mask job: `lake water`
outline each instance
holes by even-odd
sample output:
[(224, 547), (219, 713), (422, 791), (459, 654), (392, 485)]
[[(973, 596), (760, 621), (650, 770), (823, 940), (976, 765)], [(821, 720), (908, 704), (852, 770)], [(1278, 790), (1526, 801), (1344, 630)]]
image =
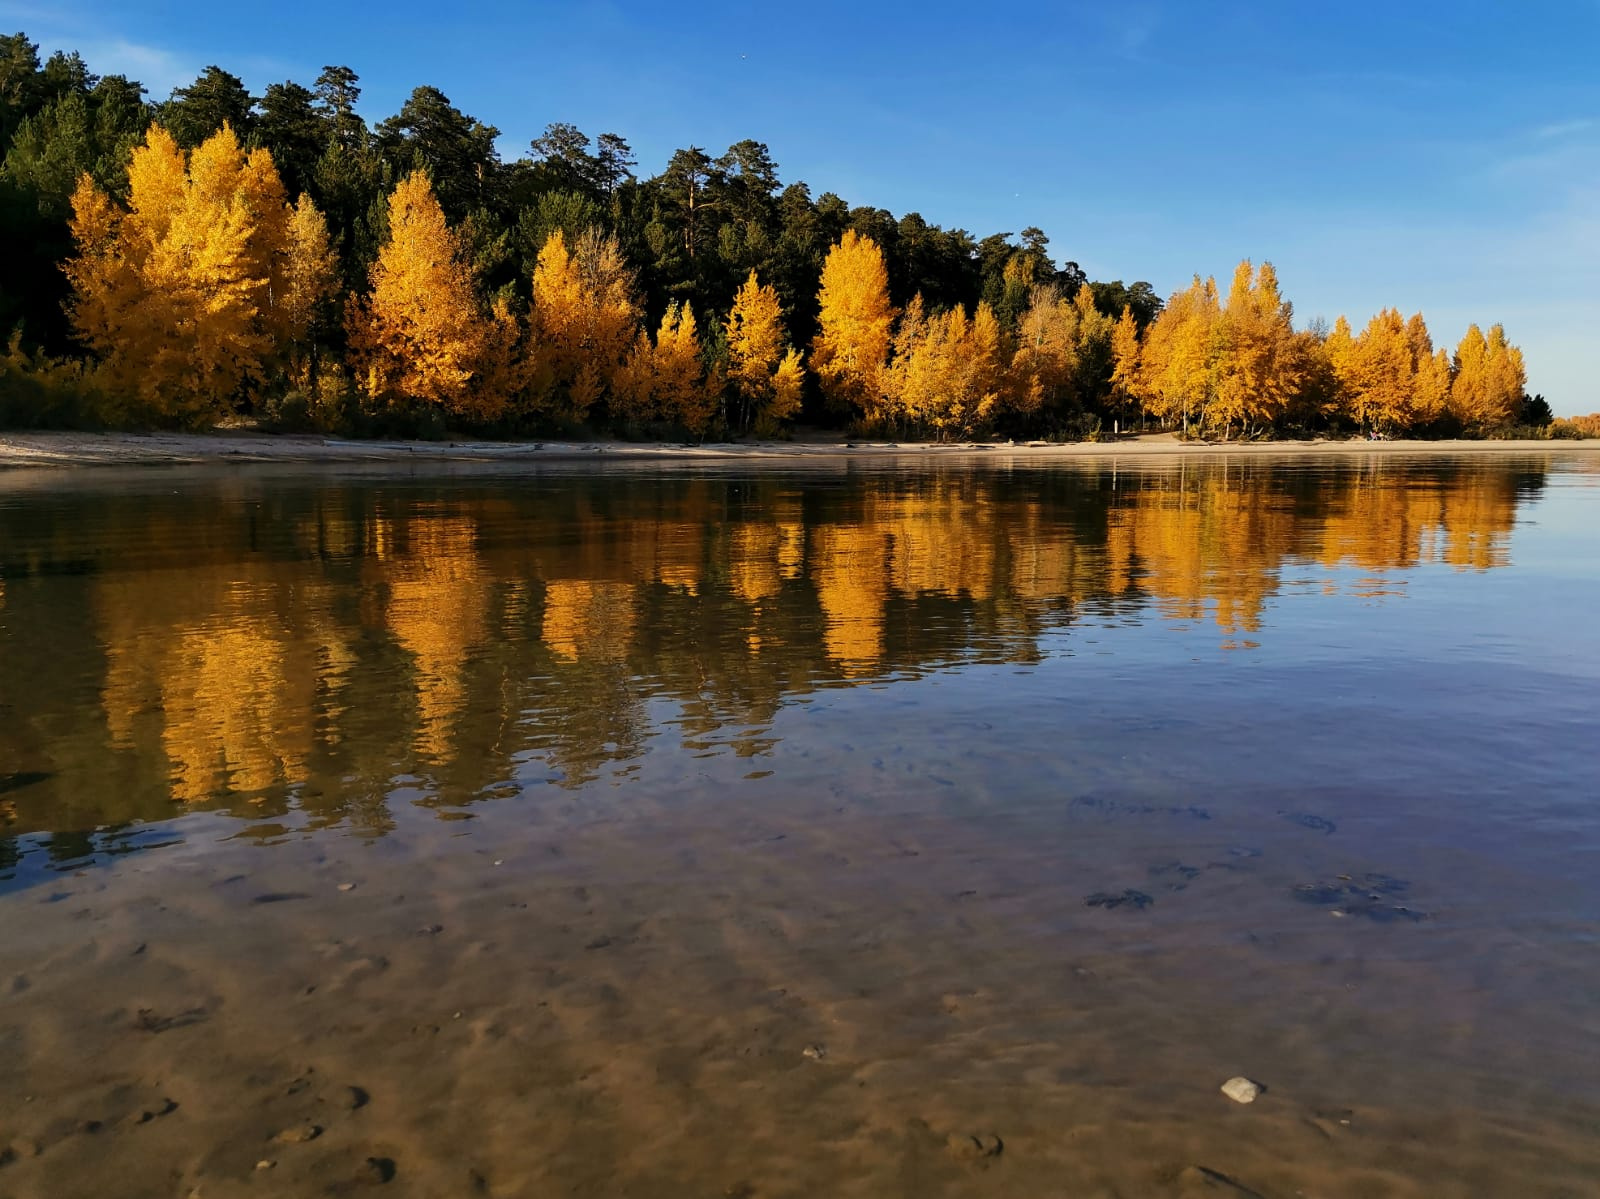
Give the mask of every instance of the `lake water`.
[[(1588, 1196), (1600, 1182), (1600, 455), (1223, 457), (1021, 465), (1009, 461), (387, 473), (262, 469), (12, 474), (0, 485), (0, 1195), (689, 1196)], [(1236, 1074), (1267, 1088), (1247, 1107), (1217, 1090)]]

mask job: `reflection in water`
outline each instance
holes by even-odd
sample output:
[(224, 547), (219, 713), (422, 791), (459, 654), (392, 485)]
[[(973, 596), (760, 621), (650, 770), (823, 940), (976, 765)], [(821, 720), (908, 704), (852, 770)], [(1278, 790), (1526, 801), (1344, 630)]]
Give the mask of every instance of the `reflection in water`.
[(167, 819), (182, 807), (225, 807), (253, 817), (299, 809), (314, 821), (387, 828), (389, 794), (402, 783), (446, 807), (494, 793), (535, 759), (557, 783), (581, 784), (638, 755), (669, 721), (689, 749), (758, 755), (771, 746), (770, 724), (788, 696), (968, 662), (1036, 662), (1063, 631), (1086, 622), (1214, 622), (1223, 645), (1251, 648), (1270, 635), (1266, 606), (1289, 576), (1320, 572), (1326, 589), (1370, 596), (1391, 590), (1379, 575), (1435, 564), (1480, 571), (1505, 564), (1519, 502), (1543, 485), (1543, 470), (1490, 461), (1406, 463), (1385, 458), (1301, 472), (1227, 459), (1182, 461), (1135, 472), (966, 470), (756, 477), (630, 474), (316, 482), (239, 478), (190, 488), (49, 493), (0, 509), (0, 675), (7, 707), (0, 745), (17, 783), (0, 796), (1, 869), (18, 858), (17, 834), (55, 831), (51, 855), (68, 860), (110, 845), (131, 822)]

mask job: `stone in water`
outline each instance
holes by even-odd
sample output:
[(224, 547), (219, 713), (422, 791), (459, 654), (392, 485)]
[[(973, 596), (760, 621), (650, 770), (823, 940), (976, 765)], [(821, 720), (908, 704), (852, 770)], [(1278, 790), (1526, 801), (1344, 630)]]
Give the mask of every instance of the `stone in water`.
[(1226, 1081), (1220, 1088), (1225, 1095), (1239, 1103), (1246, 1104), (1253, 1102), (1262, 1091), (1262, 1086), (1242, 1076), (1237, 1076)]

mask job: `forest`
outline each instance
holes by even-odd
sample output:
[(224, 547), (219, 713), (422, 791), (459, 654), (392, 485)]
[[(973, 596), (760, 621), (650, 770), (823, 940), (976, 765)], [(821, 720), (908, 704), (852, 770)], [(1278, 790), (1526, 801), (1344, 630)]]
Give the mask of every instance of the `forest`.
[(252, 96), (239, 77), (213, 65), (161, 102), (123, 75), (96, 76), (76, 53), (47, 57), (22, 33), (0, 39), (0, 330), (0, 424), (203, 428), (226, 422), (352, 435), (783, 436), (798, 423), (894, 437), (1087, 439), (1138, 426), (1229, 438), (1341, 433), (1484, 436), (1553, 425), (1544, 399), (1526, 395), (1523, 356), (1499, 325), (1469, 327), (1453, 346), (1437, 346), (1422, 316), (1386, 307), (1363, 324), (1297, 325), (1271, 263), (1240, 262), (1226, 290), (1202, 277), (1164, 301), (1147, 282), (1092, 281), (1037, 228), (979, 236), (782, 182), (767, 145), (745, 139), (718, 155), (690, 145), (647, 176), (624, 137), (553, 122), (514, 162), (497, 152), (498, 129), (457, 109), (439, 89), (418, 86), (396, 114), (370, 126), (357, 110), (361, 80), (349, 66), (327, 66), (310, 86), (284, 81)]

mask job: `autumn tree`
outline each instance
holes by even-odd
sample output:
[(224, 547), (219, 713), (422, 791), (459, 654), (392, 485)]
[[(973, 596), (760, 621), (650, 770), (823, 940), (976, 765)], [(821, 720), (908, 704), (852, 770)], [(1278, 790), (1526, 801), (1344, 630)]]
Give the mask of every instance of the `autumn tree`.
[(543, 411), (569, 421), (584, 421), (593, 406), (607, 395), (634, 342), (640, 316), (633, 271), (627, 266), (616, 238), (592, 228), (579, 235), (570, 250), (564, 232), (552, 232), (539, 254), (532, 279), (532, 319), (539, 348), (538, 404)]
[(1227, 301), (1217, 320), (1212, 356), (1210, 393), (1204, 407), (1205, 423), (1228, 432), (1236, 424), (1245, 430), (1271, 424), (1286, 412), (1302, 382), (1304, 369), (1292, 324), (1292, 306), (1281, 296), (1274, 267), (1266, 262), (1257, 271), (1247, 259), (1237, 266)]
[(942, 440), (951, 436), (968, 436), (987, 431), (1000, 411), (1003, 392), (1001, 332), (997, 318), (987, 303), (981, 303), (970, 320), (961, 305), (927, 317), (919, 294), (905, 310), (896, 334), (894, 363), (881, 375), (887, 389), (881, 409), (912, 429), (931, 431)]
[(614, 378), (614, 414), (637, 421), (665, 420), (678, 425), (697, 435), (705, 432), (715, 412), (715, 394), (706, 377), (692, 306), (672, 304), (665, 313), (653, 343), (642, 329), (638, 334), (633, 348)]
[(1515, 415), (1525, 388), (1525, 370), (1520, 349), (1508, 343), (1502, 326), (1494, 325), (1486, 338), (1478, 325), (1472, 324), (1458, 346), (1454, 360), (1454, 375), (1449, 406), (1452, 415), (1468, 427), (1481, 429), (1508, 423)]
[(274, 298), (281, 338), (292, 362), (303, 363), (316, 355), (314, 335), (325, 319), (325, 309), (336, 293), (339, 277), (337, 260), (332, 249), (327, 223), (308, 196), (302, 194), (289, 215), (284, 260), (279, 273), (279, 290)]
[(728, 383), (739, 406), (741, 428), (753, 428), (758, 435), (770, 436), (782, 421), (793, 415), (799, 407), (804, 374), (799, 353), (787, 344), (782, 323), (779, 298), (774, 287), (761, 285), (754, 269), (736, 295), (724, 329), (728, 347)]
[(152, 418), (188, 422), (214, 418), (230, 408), (249, 380), (259, 378), (275, 344), (262, 318), (271, 285), (253, 248), (260, 214), (249, 191), (245, 158), (231, 129), (226, 124), (197, 148), (189, 161), (170, 134), (154, 125), (129, 162), (129, 207), (122, 211), (86, 175), (74, 196), (73, 235), (79, 253), (65, 265), (74, 293), (70, 314), (79, 337), (100, 357), (100, 378), (108, 390), (132, 399)]
[(874, 241), (848, 229), (828, 254), (821, 273), (819, 297), (819, 331), (811, 348), (810, 365), (824, 394), (838, 406), (857, 411), (869, 427), (883, 421), (881, 377), (889, 351), (895, 313), (889, 299), (887, 274), (881, 250)]
[(1126, 412), (1135, 401), (1139, 366), (1140, 345), (1139, 330), (1130, 305), (1125, 305), (1112, 333), (1111, 345), (1112, 355), (1111, 396), (1118, 409)]
[(347, 320), (356, 384), (369, 401), (382, 406), (415, 399), (463, 415), (489, 420), (502, 412), (509, 397), (483, 387), (486, 364), (500, 348), (495, 342), (510, 332), (503, 323), (485, 317), (459, 237), (450, 229), (426, 175), (415, 171), (402, 179), (388, 199), (387, 218), (389, 234), (372, 269), (370, 295), (352, 304)]
[(1213, 347), (1214, 333), (1221, 316), (1215, 280), (1195, 278), (1189, 288), (1174, 295), (1147, 330), (1138, 378), (1140, 394), (1148, 409), (1161, 420), (1171, 421), (1181, 419), (1186, 430), (1192, 417), (1203, 414), (1215, 387)]

